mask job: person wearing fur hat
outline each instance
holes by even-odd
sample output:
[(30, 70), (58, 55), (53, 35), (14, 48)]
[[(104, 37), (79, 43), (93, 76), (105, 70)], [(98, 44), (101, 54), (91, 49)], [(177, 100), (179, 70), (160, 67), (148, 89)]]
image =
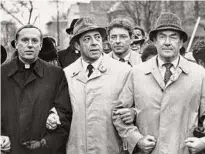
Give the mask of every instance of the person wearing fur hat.
[(133, 24), (128, 19), (124, 18), (119, 18), (112, 20), (107, 29), (109, 43), (110, 43), (112, 51), (111, 51), (108, 55), (114, 59), (119, 61), (124, 62), (130, 65), (131, 67), (140, 63), (141, 61), (141, 59), (139, 53), (132, 51), (130, 45), (132, 42), (133, 28)]
[(52, 42), (54, 41), (50, 38), (52, 37), (44, 37), (43, 40), (42, 48), (38, 55), (39, 57), (40, 58), (45, 61), (56, 66), (60, 66), (60, 64), (58, 60), (58, 54), (57, 50), (55, 46), (55, 42)]
[[(58, 52), (59, 57), (59, 61), (62, 68), (64, 68), (72, 63), (80, 57), (80, 52), (76, 49), (75, 49), (73, 44), (71, 43), (69, 43), (69, 47), (68, 45), (67, 49), (61, 50)], [(73, 19), (70, 25), (70, 27), (66, 29), (66, 33), (70, 36), (71, 39), (73, 34), (73, 29), (76, 22), (77, 22), (79, 18), (75, 18), (77, 19)]]
[(113, 59), (103, 52), (103, 45), (102, 43), (103, 39), (106, 35), (106, 31), (104, 28), (100, 27), (90, 18), (86, 17), (87, 18), (82, 18), (77, 21), (74, 27), (73, 34), (71, 41), (81, 53), (81, 57), (73, 63), (65, 68), (64, 69), (69, 86), (69, 92), (71, 97), (73, 109), (73, 117), (71, 127), (71, 135), (68, 139), (67, 148), (67, 154), (73, 153), (74, 154), (125, 154), (122, 143), (122, 141), (118, 135), (112, 123), (111, 112), (113, 106), (112, 101), (116, 100), (117, 97), (124, 86), (126, 80), (130, 70), (129, 65), (120, 62)]
[(2, 44), (1, 46), (1, 64), (2, 64), (6, 61), (7, 57), (7, 53), (6, 50)]
[[(204, 120), (205, 118), (205, 70), (197, 64), (190, 62), (180, 55), (180, 49), (187, 40), (188, 36), (186, 32), (183, 30), (180, 18), (175, 14), (168, 12), (164, 12), (158, 17), (154, 29), (150, 31), (149, 36), (154, 43), (157, 49), (158, 55), (145, 62), (140, 64), (132, 69), (124, 88), (115, 104), (113, 112), (113, 123), (118, 131), (118, 133), (122, 138), (127, 147), (130, 154), (134, 153), (165, 154), (188, 154), (193, 153), (195, 154), (205, 149), (205, 137), (200, 138), (194, 137), (193, 131), (198, 125), (198, 120), (201, 120), (205, 126)], [(134, 106), (136, 109), (136, 119), (135, 124), (125, 125), (119, 116), (120, 109)]]
[[(52, 65), (42, 60), (38, 56), (42, 46), (43, 36), (41, 31), (38, 27), (29, 24), (23, 26), (17, 30), (15, 38), (15, 48), (17, 49), (18, 55), (9, 62), (2, 65), (1, 68), (1, 89), (2, 87), (1, 96), (1, 134), (0, 141), (1, 151), (11, 154), (63, 154), (65, 151), (66, 141), (69, 135), (69, 130), (72, 117), (72, 110), (70, 102), (70, 98), (68, 92), (68, 86), (65, 75), (62, 68)], [(53, 107), (58, 111), (59, 119), (61, 119), (61, 125), (60, 123), (55, 131), (49, 131), (45, 126), (47, 117)]]

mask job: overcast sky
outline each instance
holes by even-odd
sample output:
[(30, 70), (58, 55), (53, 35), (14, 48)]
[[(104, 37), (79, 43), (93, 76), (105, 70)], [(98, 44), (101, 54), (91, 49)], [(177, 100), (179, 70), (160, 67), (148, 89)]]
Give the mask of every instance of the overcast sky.
[[(34, 8), (33, 15), (35, 16), (39, 15), (39, 19), (36, 21), (35, 25), (42, 29), (43, 32), (45, 32), (45, 24), (49, 21), (50, 21), (52, 16), (56, 16), (57, 12), (56, 7), (56, 3), (49, 3), (55, 0), (35, 0), (34, 3)], [(87, 3), (91, 0), (59, 0), (59, 10), (62, 12), (67, 12), (67, 11), (71, 4), (73, 4), (77, 2), (85, 2)], [(22, 8), (21, 7), (22, 11), (17, 15), (19, 19), (25, 23), (28, 19), (28, 11)], [(1, 21), (6, 20), (12, 20), (14, 21), (11, 16), (7, 14), (1, 9), (1, 17), (0, 19)], [(3, 3), (5, 4), (7, 8), (13, 8), (12, 3), (15, 1), (13, 0), (7, 0)], [(18, 28), (21, 25), (17, 23)], [(22, 13), (25, 12), (27, 13)]]

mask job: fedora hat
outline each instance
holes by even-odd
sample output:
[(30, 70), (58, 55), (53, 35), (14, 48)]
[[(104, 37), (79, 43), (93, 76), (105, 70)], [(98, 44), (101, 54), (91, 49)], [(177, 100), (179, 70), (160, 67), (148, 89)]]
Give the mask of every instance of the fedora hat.
[(75, 23), (73, 31), (73, 36), (70, 41), (70, 45), (73, 41), (74, 42), (78, 39), (79, 39), (80, 36), (86, 32), (95, 30), (99, 31), (100, 35), (101, 33), (102, 38), (105, 38), (107, 34), (106, 33), (106, 29), (98, 26), (91, 18), (85, 17), (86, 18), (81, 18)]
[(180, 18), (175, 14), (168, 12), (164, 13), (162, 13), (157, 20), (156, 24), (154, 29), (150, 31), (149, 36), (150, 40), (154, 41), (153, 40), (153, 38), (155, 38), (158, 31), (165, 30), (172, 30), (176, 31), (180, 33), (181, 37), (183, 40), (183, 42), (186, 42), (188, 38), (188, 37), (187, 33), (183, 30)]
[(66, 31), (69, 35), (73, 33), (73, 30), (75, 23), (80, 19), (78, 18), (74, 19), (73, 19), (71, 23), (69, 28), (66, 29)]

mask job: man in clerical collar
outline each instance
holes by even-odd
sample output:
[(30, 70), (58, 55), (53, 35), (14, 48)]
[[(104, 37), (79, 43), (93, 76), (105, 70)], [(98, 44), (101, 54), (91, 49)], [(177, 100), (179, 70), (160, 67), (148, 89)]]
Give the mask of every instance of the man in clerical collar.
[(136, 52), (132, 51), (130, 45), (132, 42), (133, 29), (133, 25), (128, 19), (124, 18), (119, 18), (112, 20), (107, 29), (108, 37), (108, 39), (110, 43), (112, 50), (108, 55), (112, 57), (112, 58), (122, 62), (124, 62), (132, 66), (139, 64), (141, 61), (140, 55)]
[(73, 108), (73, 116), (70, 134), (73, 134), (68, 138), (67, 149), (67, 153), (84, 154), (94, 153), (99, 154), (114, 154), (112, 153), (124, 154), (125, 152), (123, 148), (122, 141), (116, 133), (116, 130), (112, 124), (111, 111), (114, 104), (112, 103), (117, 97), (124, 86), (125, 82), (131, 68), (126, 64), (120, 62), (113, 59), (103, 52), (103, 46), (102, 41), (106, 34), (106, 29), (99, 27), (91, 18), (83, 18), (78, 20), (74, 26), (72, 42), (74, 43), (76, 48), (80, 51), (81, 57), (73, 63), (64, 69), (69, 86), (69, 91)]
[[(118, 101), (115, 105), (113, 112), (113, 122), (124, 142), (127, 146), (129, 153), (144, 153), (157, 154), (161, 153), (165, 154), (179, 154), (198, 153), (201, 151), (205, 150), (205, 137), (194, 137), (194, 129), (198, 127), (198, 123), (200, 120), (205, 128), (205, 70), (200, 66), (194, 63), (190, 62), (180, 55), (180, 49), (183, 45), (183, 43), (187, 41), (188, 37), (187, 33), (183, 30), (180, 18), (175, 14), (168, 12), (166, 12), (161, 14), (157, 20), (155, 28), (150, 32), (149, 36), (156, 46), (158, 54), (149, 60), (135, 67), (133, 67), (123, 90), (119, 96)], [(133, 107), (134, 105), (136, 109), (136, 118), (135, 125), (125, 125), (119, 116), (120, 112), (118, 109)]]
[[(38, 58), (39, 53), (41, 49), (43, 36), (40, 29), (33, 25), (26, 25), (17, 30), (15, 41), (15, 47), (18, 54), (16, 57), (9, 62), (1, 66), (1, 107), (2, 111), (1, 118), (2, 121), (1, 126), (1, 136), (0, 140), (1, 144), (1, 150), (4, 152), (8, 152), (12, 154), (42, 154), (61, 153), (65, 152), (66, 139), (68, 138), (71, 119), (72, 117), (72, 111), (68, 91), (68, 87), (63, 69), (52, 65)], [(53, 107), (57, 110), (62, 121), (57, 128), (59, 130), (51, 132), (47, 130), (45, 126), (46, 124), (46, 118)]]

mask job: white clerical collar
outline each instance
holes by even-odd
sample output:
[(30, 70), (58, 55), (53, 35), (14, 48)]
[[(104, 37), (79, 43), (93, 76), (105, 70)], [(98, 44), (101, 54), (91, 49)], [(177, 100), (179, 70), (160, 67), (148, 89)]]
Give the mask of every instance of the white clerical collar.
[(101, 55), (96, 61), (92, 63), (89, 63), (83, 60), (83, 57), (82, 60), (82, 64), (85, 71), (86, 73), (87, 67), (89, 64), (90, 64), (95, 68), (93, 69), (98, 69), (99, 66), (102, 60), (103, 56)]

